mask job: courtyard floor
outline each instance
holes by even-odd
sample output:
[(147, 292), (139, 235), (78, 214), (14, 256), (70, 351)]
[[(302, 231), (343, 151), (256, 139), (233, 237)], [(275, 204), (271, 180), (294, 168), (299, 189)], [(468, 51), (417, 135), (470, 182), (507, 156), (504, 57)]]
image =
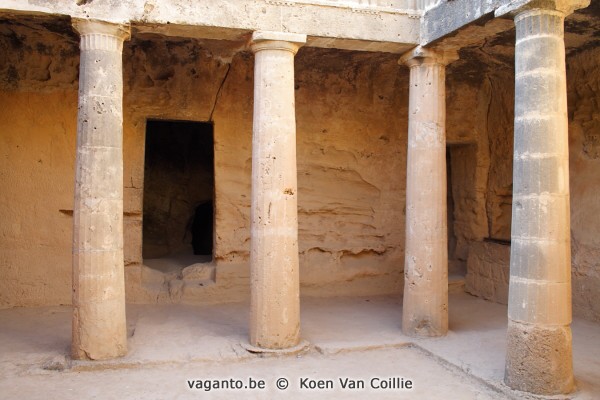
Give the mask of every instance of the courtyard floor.
[[(93, 362), (71, 362), (68, 357), (71, 325), (71, 307), (18, 308), (0, 311), (0, 399), (138, 399), (313, 398), (482, 399), (534, 398), (523, 393), (512, 391), (502, 384), (505, 352), (506, 306), (495, 304), (461, 293), (451, 293), (450, 298), (450, 331), (446, 337), (417, 340), (401, 335), (401, 297), (302, 298), (302, 336), (310, 345), (305, 351), (295, 355), (261, 356), (246, 351), (249, 306), (245, 303), (209, 305), (128, 305), (129, 351), (127, 356), (117, 360)], [(577, 391), (568, 397), (579, 400), (600, 398), (600, 325), (576, 319), (573, 324), (573, 349)], [(231, 388), (217, 388), (212, 380), (226, 381)]]

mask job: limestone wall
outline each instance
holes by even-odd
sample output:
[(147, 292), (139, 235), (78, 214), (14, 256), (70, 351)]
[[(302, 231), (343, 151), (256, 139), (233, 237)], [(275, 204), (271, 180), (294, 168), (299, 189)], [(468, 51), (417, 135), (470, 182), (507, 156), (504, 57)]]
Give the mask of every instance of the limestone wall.
[(3, 92), (0, 97), (0, 208), (0, 307), (48, 304), (69, 304), (71, 294), (71, 250), (75, 147), (76, 117), (77, 93), (72, 90), (60, 90), (49, 93), (13, 92)]
[(0, 154), (0, 307), (29, 306), (44, 304), (69, 304), (71, 294), (71, 251), (77, 99), (76, 85), (78, 59), (73, 58), (78, 54), (71, 41), (47, 32), (34, 31), (29, 33), (0, 24)]
[(486, 216), (486, 203), (485, 198), (489, 168), (489, 149), (487, 137), (487, 124), (488, 106), (491, 96), (491, 88), (487, 82), (476, 84), (462, 79), (462, 71), (455, 66), (448, 70), (447, 110), (447, 140), (449, 147), (451, 178), (451, 185), (449, 189), (453, 198), (454, 234), (456, 238), (456, 248), (449, 253), (454, 255), (456, 260), (465, 263), (468, 257), (469, 243), (484, 239), (488, 234), (488, 226)]
[(467, 264), (467, 271), (465, 285), (466, 291), (476, 296), (502, 304), (508, 304), (509, 279), (510, 261), (510, 246), (506, 244), (490, 242), (474, 242), (471, 244)]
[(572, 286), (574, 313), (600, 322), (600, 63), (600, 48), (596, 47), (568, 58), (567, 68), (569, 123), (571, 213), (572, 261)]
[[(297, 56), (296, 96), (298, 132), (299, 232), (303, 294), (316, 295), (355, 294), (400, 292), (402, 287), (406, 122), (408, 74), (391, 55), (305, 48)], [(214, 300), (227, 300), (230, 292), (244, 298), (248, 283), (249, 224), (253, 69), (253, 56), (234, 42), (169, 39), (154, 35), (141, 35), (126, 43), (124, 54), (124, 195), (125, 259), (129, 301), (175, 300), (165, 279), (142, 265), (142, 208), (143, 202), (145, 121), (149, 118), (214, 122), (216, 211), (215, 242), (216, 286), (204, 292)], [(0, 183), (4, 189), (0, 193), (0, 307), (71, 303), (71, 219), (76, 128), (78, 50), (76, 37), (70, 33), (32, 29), (19, 24), (3, 23), (0, 49), (7, 56), (0, 60)], [(139, 290), (147, 281), (158, 283), (156, 290)], [(202, 290), (187, 300), (202, 301)]]
[[(452, 167), (452, 185), (454, 204), (454, 231), (457, 238), (455, 258), (466, 266), (465, 288), (469, 293), (498, 303), (507, 304), (510, 255), (510, 242), (512, 192), (513, 114), (514, 79), (508, 63), (489, 68), (490, 58), (467, 51), (462, 54), (462, 60), (451, 67), (451, 83), (456, 86), (451, 104), (453, 116), (449, 126), (449, 136), (454, 141), (450, 152)], [(470, 57), (478, 57), (482, 63), (479, 71), (469, 71), (467, 63)]]

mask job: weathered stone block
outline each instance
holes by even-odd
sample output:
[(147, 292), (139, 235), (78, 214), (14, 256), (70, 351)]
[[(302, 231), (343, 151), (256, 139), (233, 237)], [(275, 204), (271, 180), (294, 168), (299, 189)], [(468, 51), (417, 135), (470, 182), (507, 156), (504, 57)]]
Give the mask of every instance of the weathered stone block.
[(214, 280), (215, 272), (215, 265), (199, 264), (193, 264), (183, 269), (182, 274), (184, 280), (196, 280), (201, 281)]
[(572, 339), (570, 326), (540, 326), (509, 321), (507, 337), (512, 346), (508, 346), (505, 379), (505, 383), (512, 388), (542, 395), (553, 395), (559, 393), (569, 393), (574, 388), (571, 345)]
[(473, 242), (470, 247), (467, 263), (466, 288), (467, 292), (491, 301), (503, 304), (507, 304), (508, 296), (508, 283), (510, 259), (510, 246), (503, 244), (491, 242)]

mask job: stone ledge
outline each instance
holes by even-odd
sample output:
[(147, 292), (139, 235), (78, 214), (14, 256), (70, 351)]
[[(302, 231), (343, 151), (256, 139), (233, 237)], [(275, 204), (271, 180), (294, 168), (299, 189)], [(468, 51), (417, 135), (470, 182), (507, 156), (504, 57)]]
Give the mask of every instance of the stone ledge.
[[(117, 5), (100, 2), (91, 2), (79, 6), (74, 2), (59, 2), (47, 0), (39, 0), (35, 2), (11, 0), (0, 0), (0, 14), (11, 16), (27, 14), (34, 15), (62, 15), (74, 18), (91, 18), (101, 21), (123, 24), (131, 24), (135, 35), (141, 33), (154, 33), (191, 38), (230, 40), (244, 42), (253, 31), (283, 31), (291, 33), (304, 34), (317, 39), (308, 43), (314, 46), (336, 47), (338, 42), (340, 47), (369, 51), (373, 48), (396, 53), (404, 52), (418, 43), (421, 11), (367, 6), (334, 6), (309, 2), (241, 0), (204, 0), (201, 4), (171, 0), (124, 0)], [(372, 45), (379, 42), (379, 46)]]

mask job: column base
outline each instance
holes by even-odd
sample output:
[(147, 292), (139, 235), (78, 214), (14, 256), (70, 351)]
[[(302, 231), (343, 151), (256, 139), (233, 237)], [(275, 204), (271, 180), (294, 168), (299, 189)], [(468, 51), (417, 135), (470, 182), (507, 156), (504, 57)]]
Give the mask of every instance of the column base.
[(572, 336), (570, 326), (548, 326), (522, 323), (509, 320), (507, 335), (507, 351), (505, 375), (505, 384), (513, 389), (540, 395), (568, 394), (574, 390), (574, 382), (572, 362)]
[(403, 323), (402, 331), (404, 335), (411, 337), (417, 338), (424, 337), (441, 337), (447, 335), (447, 329), (442, 328), (433, 326), (429, 320), (424, 318), (419, 321), (411, 321), (410, 326), (405, 327), (406, 323)]
[(254, 346), (249, 343), (242, 343), (242, 347), (247, 351), (251, 353), (260, 354), (296, 354), (302, 352), (308, 348), (310, 344), (307, 340), (303, 340), (298, 344), (289, 348), (277, 349), (271, 349)]
[[(441, 337), (446, 335), (448, 331), (448, 311), (447, 300), (443, 302), (442, 301), (434, 303), (430, 300), (426, 300), (423, 296), (410, 296), (405, 286), (404, 302), (403, 303), (402, 331), (404, 335), (416, 338)], [(443, 295), (447, 299), (447, 293)], [(438, 293), (442, 293), (441, 289)]]

